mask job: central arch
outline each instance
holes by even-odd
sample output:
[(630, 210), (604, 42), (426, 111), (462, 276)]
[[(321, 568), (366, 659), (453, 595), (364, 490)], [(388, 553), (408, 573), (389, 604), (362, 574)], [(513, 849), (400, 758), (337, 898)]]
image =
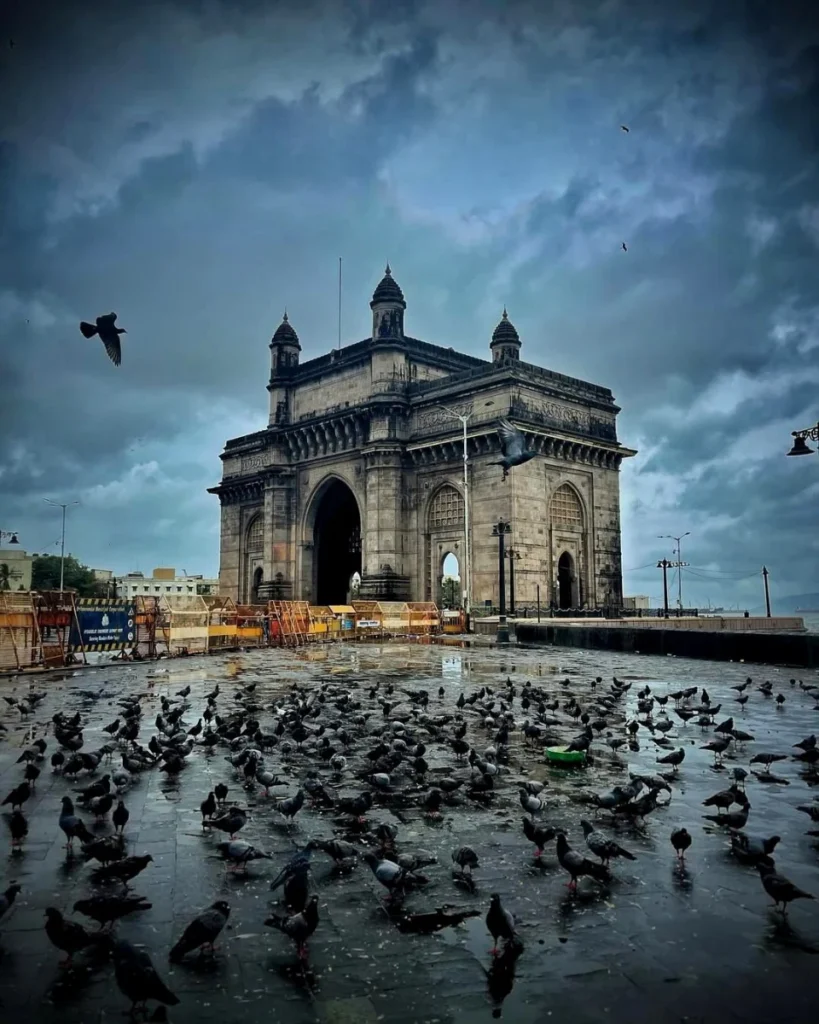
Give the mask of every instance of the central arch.
[(338, 478), (332, 478), (316, 497), (313, 515), (313, 571), (312, 590), (318, 605), (345, 604), (349, 601), (353, 574), (362, 572), (361, 543), (361, 522), (358, 504), (352, 490)]
[(558, 561), (558, 603), (560, 609), (569, 609), (577, 606), (574, 592), (575, 586), (574, 560), (569, 552), (563, 552)]

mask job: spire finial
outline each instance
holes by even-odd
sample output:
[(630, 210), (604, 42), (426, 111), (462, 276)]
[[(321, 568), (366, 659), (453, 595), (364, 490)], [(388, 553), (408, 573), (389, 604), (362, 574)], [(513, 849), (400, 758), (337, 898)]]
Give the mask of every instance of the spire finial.
[(283, 320), (284, 324), (289, 322), (286, 307), (285, 308), (283, 316)]
[(391, 276), (391, 270), (389, 262), (387, 262), (385, 270), (385, 275), (387, 276)]
[(507, 320), (508, 318), (507, 310), (505, 306), (506, 305), (504, 305), (502, 317), (503, 320)]

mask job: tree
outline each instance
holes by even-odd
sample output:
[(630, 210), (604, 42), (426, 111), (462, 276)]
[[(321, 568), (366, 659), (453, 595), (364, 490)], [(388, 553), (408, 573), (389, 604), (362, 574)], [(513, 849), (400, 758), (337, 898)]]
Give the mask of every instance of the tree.
[(457, 608), (460, 603), (460, 584), (458, 580), (452, 577), (444, 577), (442, 584), (442, 600), (445, 607), (452, 609)]
[[(64, 589), (69, 590), (76, 590), (81, 597), (105, 596), (105, 586), (96, 579), (91, 569), (81, 563), (72, 555), (67, 555), (64, 560)], [(38, 555), (33, 559), (32, 572), (32, 589), (36, 591), (58, 591), (60, 586), (60, 557), (56, 555)]]
[(20, 574), (14, 572), (7, 563), (0, 563), (0, 591), (6, 591), (10, 590), (13, 577)]

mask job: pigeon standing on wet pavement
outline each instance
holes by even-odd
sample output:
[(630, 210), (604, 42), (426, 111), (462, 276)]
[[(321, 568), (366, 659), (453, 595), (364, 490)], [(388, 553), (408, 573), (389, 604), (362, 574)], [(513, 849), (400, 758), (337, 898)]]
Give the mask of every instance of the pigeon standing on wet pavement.
[(544, 848), (548, 843), (555, 839), (556, 831), (553, 827), (542, 825), (535, 825), (530, 818), (523, 817), (522, 820), (524, 834), (529, 841), (535, 844), (536, 848), (535, 857), (540, 858)]
[(300, 788), (294, 796), (278, 801), (275, 808), (287, 819), (288, 819), (291, 823), (303, 806), (305, 797), (304, 790)]
[(491, 952), (494, 957), (498, 952), (498, 939), (503, 939), (505, 943), (511, 943), (517, 939), (513, 914), (502, 906), (500, 895), (494, 892), (490, 898), (490, 906), (485, 919), (486, 926), (493, 939), (493, 947)]
[(287, 917), (276, 915), (272, 915), (265, 920), (264, 925), (275, 928), (292, 939), (296, 943), (298, 957), (307, 959), (306, 943), (315, 931), (319, 922), (318, 905), (318, 897), (314, 895), (302, 912)]
[(52, 944), (67, 954), (66, 959), (60, 964), (66, 966), (70, 964), (75, 954), (99, 941), (99, 936), (88, 933), (84, 927), (76, 922), (66, 920), (58, 909), (50, 907), (45, 910), (46, 918), (45, 931)]
[(459, 866), (464, 872), (467, 868), (470, 872), (479, 866), (479, 862), (478, 855), (472, 847), (464, 845), (453, 850), (451, 857), (453, 862)]
[(226, 925), (230, 915), (230, 906), (225, 900), (218, 900), (200, 914), (188, 925), (180, 938), (170, 951), (168, 960), (175, 962), (182, 960), (187, 954), (203, 947), (207, 947), (209, 952), (214, 952), (214, 942)]
[(15, 810), (9, 818), (8, 823), (11, 836), (11, 844), (13, 849), (21, 847), (28, 832), (28, 823), (21, 810)]
[(226, 813), (217, 818), (203, 820), (203, 826), (215, 828), (228, 834), (231, 839), (243, 828), (247, 820), (247, 813), (239, 807), (233, 806), (228, 809)]
[(571, 876), (568, 886), (572, 891), (576, 890), (578, 877), (589, 876), (599, 882), (607, 882), (610, 878), (610, 874), (605, 865), (589, 860), (571, 848), (564, 833), (557, 832), (557, 853), (560, 864)]
[(113, 812), (112, 817), (112, 822), (116, 831), (122, 833), (129, 819), (129, 813), (123, 801), (119, 800), (116, 807)]
[(131, 1011), (132, 1015), (137, 1006), (144, 1006), (149, 1001), (156, 1001), (170, 1006), (179, 1004), (179, 998), (168, 989), (157, 973), (148, 953), (135, 947), (124, 939), (115, 943), (113, 953), (115, 979), (120, 990), (132, 1003)]
[(780, 837), (776, 835), (767, 838), (748, 835), (740, 830), (731, 833), (731, 850), (735, 857), (742, 862), (752, 864), (757, 864), (763, 861), (773, 863), (770, 859), (773, 852), (780, 841)]
[(670, 839), (672, 845), (680, 862), (684, 864), (685, 854), (692, 844), (692, 838), (689, 832), (683, 826), (675, 829), (671, 832)]
[(774, 862), (768, 858), (768, 861), (760, 861), (757, 865), (761, 881), (766, 891), (774, 901), (776, 909), (782, 904), (782, 915), (787, 917), (787, 904), (797, 899), (816, 899), (813, 895), (799, 888), (787, 878), (776, 871)]
[(152, 909), (152, 904), (140, 896), (133, 895), (115, 896), (104, 896), (100, 895), (77, 901), (73, 907), (74, 913), (80, 913), (94, 920), (102, 927), (136, 911), (148, 910)]
[(122, 882), (126, 890), (129, 888), (129, 882), (144, 870), (153, 859), (151, 853), (140, 856), (129, 856), (100, 867), (95, 873), (95, 880), (100, 881), (118, 880)]
[(379, 858), (371, 852), (365, 852), (363, 858), (370, 867), (375, 877), (382, 886), (387, 889), (391, 898), (403, 888), (406, 874), (402, 868), (395, 862), (387, 859)]
[(581, 823), (587, 845), (591, 852), (598, 856), (604, 865), (608, 866), (611, 859), (621, 857), (632, 861), (636, 860), (635, 855), (601, 833), (588, 821), (584, 819)]
[(80, 331), (87, 340), (98, 334), (103, 343), (109, 357), (116, 366), (121, 366), (121, 345), (119, 335), (127, 333), (125, 329), (116, 327), (117, 314), (112, 312), (97, 317), (95, 325), (84, 321), (80, 321)]

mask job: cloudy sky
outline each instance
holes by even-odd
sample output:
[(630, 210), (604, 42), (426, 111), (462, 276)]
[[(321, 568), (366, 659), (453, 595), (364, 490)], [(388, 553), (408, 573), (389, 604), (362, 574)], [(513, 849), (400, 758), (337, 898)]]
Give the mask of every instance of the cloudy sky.
[[(659, 572), (646, 566), (671, 550), (657, 535), (691, 532), (683, 543), (685, 602), (759, 604), (760, 577), (744, 578), (767, 562), (775, 597), (819, 590), (819, 459), (784, 459), (792, 431), (819, 417), (819, 15), (812, 0), (572, 0), (431, 0), (266, 2), (262, 0), (31, 0), (5, 19), (0, 55), (0, 474), (0, 528), (18, 530), (27, 550), (57, 550), (60, 514), (41, 499), (81, 502), (69, 512), (68, 547), (87, 564), (126, 571), (166, 564), (205, 574), (218, 570), (218, 501), (204, 490), (219, 480), (222, 442), (266, 424), (267, 343), (286, 305), (309, 359), (335, 344), (337, 257), (344, 257), (344, 339), (354, 341), (369, 334), (369, 298), (388, 258), (407, 297), (408, 333), (483, 356), (504, 302), (524, 341), (524, 359), (611, 387), (621, 407), (620, 440), (641, 451), (622, 472), (625, 592), (660, 595)], [(128, 331), (120, 370), (76, 326), (111, 308)]]

